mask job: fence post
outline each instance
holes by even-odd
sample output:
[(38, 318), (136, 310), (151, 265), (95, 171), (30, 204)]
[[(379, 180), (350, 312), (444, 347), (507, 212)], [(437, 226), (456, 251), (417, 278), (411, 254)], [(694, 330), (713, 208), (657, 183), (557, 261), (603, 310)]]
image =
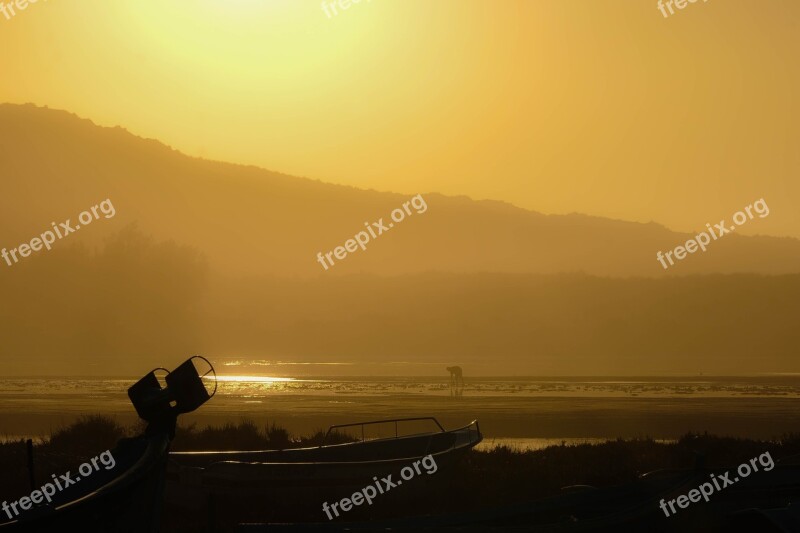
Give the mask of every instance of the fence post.
[(31, 488), (31, 491), (35, 490), (36, 485), (35, 484), (34, 466), (33, 449), (33, 444), (32, 439), (27, 439), (26, 443), (27, 457), (27, 466), (29, 474), (29, 480)]

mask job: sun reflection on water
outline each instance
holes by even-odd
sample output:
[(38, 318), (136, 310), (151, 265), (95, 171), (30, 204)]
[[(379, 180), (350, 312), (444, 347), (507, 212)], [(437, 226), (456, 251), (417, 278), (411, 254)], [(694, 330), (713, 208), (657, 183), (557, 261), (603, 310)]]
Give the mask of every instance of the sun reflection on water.
[(251, 383), (264, 383), (287, 382), (295, 381), (294, 378), (263, 376), (235, 375), (218, 375), (217, 380), (221, 382)]

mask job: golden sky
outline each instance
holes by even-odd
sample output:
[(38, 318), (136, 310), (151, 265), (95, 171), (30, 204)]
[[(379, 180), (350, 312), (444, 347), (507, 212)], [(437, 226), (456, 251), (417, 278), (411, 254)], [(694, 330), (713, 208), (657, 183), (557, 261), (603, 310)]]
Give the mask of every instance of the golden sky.
[(140, 136), (156, 138), (188, 154), (248, 164), (337, 183), (413, 194), (432, 191), (502, 200), (547, 213), (578, 212), (644, 222), (654, 220), (677, 230), (698, 230), (763, 197), (771, 209), (770, 217), (742, 227), (742, 232), (800, 236), (798, 129), (798, 75), (800, 3), (793, 0), (712, 0), (693, 4), (665, 19), (653, 0), (363, 0), (329, 19), (318, 0), (79, 0), (40, 0), (9, 20), (0, 14), (0, 101), (37, 104), (67, 110), (106, 126), (120, 125)]

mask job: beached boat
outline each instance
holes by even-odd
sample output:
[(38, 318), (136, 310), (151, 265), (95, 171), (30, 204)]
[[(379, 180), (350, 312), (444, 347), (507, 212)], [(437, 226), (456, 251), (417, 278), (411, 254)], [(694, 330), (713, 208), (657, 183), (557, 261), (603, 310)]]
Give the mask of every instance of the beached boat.
[[(263, 489), (317, 486), (356, 485), (379, 475), (396, 472), (413, 461), (431, 454), (439, 467), (447, 467), (483, 439), (477, 419), (462, 428), (446, 431), (434, 417), (404, 418), (330, 426), (321, 446), (282, 450), (170, 452), (169, 479), (183, 485), (214, 487), (259, 488)], [(431, 421), (438, 427), (439, 431), (372, 439), (340, 444), (325, 444), (331, 437), (346, 428), (361, 427), (362, 433), (365, 426), (381, 424), (396, 424), (410, 421)]]
[[(459, 429), (447, 431), (432, 417), (417, 419), (393, 419), (330, 427), (321, 445), (314, 447), (282, 450), (202, 452), (172, 452), (170, 456), (164, 501), (173, 515), (190, 517), (174, 527), (202, 528), (206, 530), (223, 530), (236, 523), (268, 519), (278, 509), (294, 508), (299, 515), (317, 512), (317, 504), (341, 494), (350, 494), (376, 479), (391, 475), (396, 479), (400, 470), (429, 456), (428, 462), (435, 461), (437, 470), (450, 470), (460, 457), (483, 439), (477, 420)], [(380, 424), (397, 424), (428, 419), (437, 425), (438, 431), (381, 438), (341, 444), (325, 444), (336, 433), (347, 428)], [(415, 482), (418, 488), (424, 487), (431, 478), (423, 472)]]
[[(74, 474), (69, 485), (53, 493), (49, 503), (40, 495), (36, 498), (43, 502), (30, 507), (30, 500), (26, 497), (26, 510), (19, 505), (10, 520), (6, 513), (0, 513), (0, 533), (67, 531), (98, 532), (153, 532), (158, 530), (169, 446), (174, 434), (177, 416), (195, 410), (213, 396), (216, 390), (216, 380), (207, 375), (214, 372), (207, 360), (194, 356), (164, 377), (166, 386), (162, 387), (153, 370), (128, 389), (128, 394), (139, 416), (148, 422), (145, 432), (138, 437), (122, 440), (109, 452), (114, 461), (110, 468), (99, 468), (82, 478)], [(208, 365), (209, 370), (201, 377), (197, 364)], [(211, 392), (207, 388), (211, 383), (215, 387)], [(53, 480), (47, 477), (43, 485)]]

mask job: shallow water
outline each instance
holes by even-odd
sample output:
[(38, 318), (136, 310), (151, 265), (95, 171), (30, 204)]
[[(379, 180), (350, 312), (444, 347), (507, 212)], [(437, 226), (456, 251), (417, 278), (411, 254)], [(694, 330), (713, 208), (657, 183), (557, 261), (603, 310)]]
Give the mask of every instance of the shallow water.
[[(647, 436), (671, 440), (691, 430), (752, 437), (769, 438), (800, 429), (800, 415), (796, 414), (795, 403), (800, 394), (800, 379), (796, 376), (721, 378), (467, 378), (461, 397), (453, 397), (447, 380), (437, 377), (378, 378), (373, 377), (311, 378), (272, 380), (266, 377), (226, 377), (219, 383), (217, 396), (195, 413), (182, 417), (182, 423), (213, 424), (250, 418), (260, 424), (276, 422), (296, 434), (305, 434), (332, 424), (411, 416), (435, 416), (448, 428), (459, 427), (477, 418), (486, 437), (527, 439), (525, 447), (538, 447), (536, 439), (555, 442)], [(122, 378), (0, 378), (0, 436), (44, 435), (84, 414), (104, 413), (130, 424), (137, 419), (125, 392), (135, 380)]]

